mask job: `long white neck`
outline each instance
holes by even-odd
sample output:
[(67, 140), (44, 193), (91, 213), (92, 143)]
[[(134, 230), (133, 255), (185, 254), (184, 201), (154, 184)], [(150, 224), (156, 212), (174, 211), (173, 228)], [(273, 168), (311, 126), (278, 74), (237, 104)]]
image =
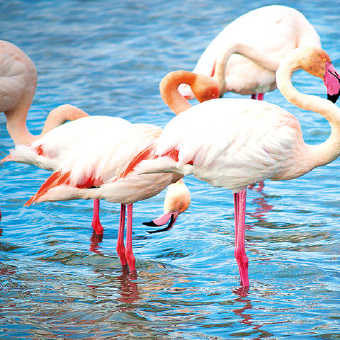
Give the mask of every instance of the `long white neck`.
[(232, 54), (238, 54), (243, 56), (251, 60), (258, 65), (272, 72), (276, 72), (280, 64), (280, 60), (273, 59), (268, 57), (264, 54), (257, 50), (247, 45), (238, 43), (230, 44), (228, 48), (224, 53), (219, 53), (219, 57), (218, 55), (215, 66), (215, 72), (213, 77), (218, 83), (220, 87), (220, 96), (222, 97), (226, 89), (225, 72), (227, 65), (229, 59)]
[(310, 153), (308, 157), (310, 169), (327, 164), (331, 162), (340, 156), (340, 109), (333, 103), (325, 99), (316, 96), (303, 94), (297, 91), (292, 84), (291, 78), (294, 71), (300, 68), (299, 62), (297, 60), (295, 55), (293, 54), (291, 58), (284, 59), (276, 73), (278, 88), (284, 97), (291, 103), (302, 109), (319, 113), (327, 119), (332, 129), (330, 137), (322, 144), (315, 146), (309, 146)]

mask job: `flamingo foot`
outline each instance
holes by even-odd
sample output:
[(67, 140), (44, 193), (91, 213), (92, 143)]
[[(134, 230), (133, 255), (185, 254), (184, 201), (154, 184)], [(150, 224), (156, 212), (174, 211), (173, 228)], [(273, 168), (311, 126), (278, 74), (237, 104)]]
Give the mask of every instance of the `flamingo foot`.
[(97, 235), (103, 235), (103, 230), (104, 230), (99, 220), (95, 220), (95, 218), (93, 218), (92, 225), (92, 227), (94, 231)]
[(241, 285), (245, 287), (248, 287), (249, 285), (248, 266), (248, 258), (245, 253), (245, 252), (240, 249), (241, 250), (235, 250), (235, 254), (234, 254), (238, 265), (241, 281)]
[(124, 245), (117, 243), (117, 245), (116, 250), (122, 266), (127, 266), (128, 263), (125, 255), (126, 251)]
[(92, 227), (94, 231), (97, 235), (103, 235), (103, 230), (104, 230), (100, 222), (99, 213), (99, 199), (96, 199), (92, 202), (94, 203), (93, 214)]
[(133, 250), (126, 249), (125, 256), (129, 268), (131, 273), (134, 272), (136, 272), (136, 267), (135, 263), (136, 263), (135, 257), (132, 251)]

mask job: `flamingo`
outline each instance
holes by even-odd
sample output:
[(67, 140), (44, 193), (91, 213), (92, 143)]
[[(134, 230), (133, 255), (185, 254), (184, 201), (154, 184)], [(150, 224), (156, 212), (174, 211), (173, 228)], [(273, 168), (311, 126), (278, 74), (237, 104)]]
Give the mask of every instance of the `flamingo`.
[[(262, 101), (256, 101), (249, 99), (236, 99), (226, 98), (211, 100), (192, 107), (170, 121), (163, 130), (161, 136), (148, 148), (148, 152), (141, 152), (132, 163), (134, 171), (142, 173), (171, 172), (180, 174), (184, 176), (192, 174), (198, 179), (217, 187), (223, 187), (232, 191), (234, 196), (235, 216), (235, 256), (240, 274), (241, 286), (249, 287), (248, 260), (245, 250), (245, 229), (246, 189), (248, 185), (267, 179), (276, 180), (289, 180), (297, 178), (320, 166), (330, 163), (340, 155), (340, 109), (334, 104), (340, 95), (340, 78), (326, 52), (319, 47), (305, 46), (293, 50), (281, 63), (277, 72), (277, 85), (283, 96), (291, 103), (302, 109), (319, 113), (327, 119), (332, 129), (330, 136), (325, 142), (319, 145), (309, 145), (304, 142), (300, 125), (296, 117), (278, 106)], [(293, 86), (291, 80), (292, 75), (297, 69), (301, 69), (323, 80), (326, 85), (329, 101), (319, 97), (300, 93)], [(121, 175), (127, 176), (128, 172)]]
[[(281, 61), (289, 52), (298, 47), (309, 45), (317, 47), (321, 47), (319, 35), (301, 12), (289, 7), (276, 5), (272, 5), (256, 9), (241, 16), (226, 26), (208, 46), (201, 56), (192, 72), (214, 77), (220, 86), (220, 98), (226, 92), (232, 92), (243, 95), (251, 95), (253, 99), (263, 100), (263, 94), (276, 89), (275, 73)], [(180, 85), (180, 93), (188, 99), (193, 99), (194, 95), (188, 85)]]
[[(65, 129), (65, 133), (61, 138), (49, 139), (48, 145), (44, 145), (44, 139), (41, 138), (47, 133), (66, 122), (89, 116), (86, 112), (74, 106), (68, 104), (57, 107), (50, 112), (46, 120), (41, 134), (36, 136), (29, 132), (26, 123), (28, 111), (32, 103), (37, 84), (37, 73), (35, 65), (32, 61), (21, 49), (9, 42), (0, 40), (0, 112), (4, 112), (7, 120), (7, 129), (15, 145), (15, 149), (11, 151), (10, 155), (4, 158), (0, 163), (7, 161), (15, 161), (35, 165), (46, 170), (56, 170), (58, 166), (61, 155), (66, 152), (69, 148), (85, 139), (92, 130), (99, 129), (105, 124), (110, 124), (111, 120), (100, 119), (88, 120), (91, 124), (84, 122), (80, 123), (83, 134), (76, 134)], [(99, 213), (100, 200), (94, 199), (92, 225), (94, 232), (99, 235), (103, 235), (103, 228), (100, 222)], [(163, 216), (169, 216), (169, 220), (173, 213), (178, 216), (175, 197), (170, 202)], [(160, 217), (154, 221), (162, 222), (166, 223), (165, 217)], [(179, 191), (177, 197), (180, 198), (183, 192)], [(174, 224), (175, 220), (172, 219), (172, 223), (169, 228)], [(171, 192), (175, 191), (176, 186)]]
[[(5, 41), (0, 41), (0, 112), (4, 112), (7, 122), (7, 128), (8, 132), (16, 146), (22, 151), (26, 149), (20, 145), (29, 145), (43, 136), (48, 132), (68, 121), (72, 121), (80, 118), (89, 116), (86, 112), (72, 105), (67, 104), (59, 106), (51, 111), (46, 119), (44, 126), (40, 135), (35, 136), (29, 132), (26, 122), (28, 112), (32, 103), (37, 84), (37, 73), (36, 68), (32, 60), (20, 49), (12, 43)], [(4, 159), (1, 163), (8, 160), (19, 161), (25, 163), (32, 164), (47, 170), (54, 170), (56, 166), (54, 158), (42, 159), (39, 154), (39, 150), (32, 152), (27, 157), (24, 153), (17, 159), (12, 156)], [(92, 225), (94, 230), (100, 231), (102, 228), (99, 218), (99, 200), (94, 200), (94, 211)], [(53, 157), (67, 148), (69, 144), (64, 144), (60, 141), (53, 153)], [(69, 141), (68, 136), (63, 136)], [(79, 136), (79, 140), (85, 137)]]
[[(83, 126), (94, 126), (96, 121), (103, 120), (102, 128), (96, 128), (82, 142), (75, 145), (59, 157), (57, 170), (48, 178), (38, 191), (25, 205), (47, 201), (53, 201), (77, 199), (104, 199), (110, 202), (121, 204), (121, 209), (117, 245), (116, 249), (122, 266), (128, 266), (131, 272), (136, 271), (135, 260), (132, 248), (132, 213), (133, 203), (150, 198), (156, 195), (172, 183), (176, 183), (176, 189), (170, 191), (172, 197), (176, 197), (176, 201), (170, 198), (179, 211), (175, 214), (173, 207), (166, 205), (170, 212), (177, 218), (178, 214), (188, 207), (191, 201), (185, 202), (188, 197), (188, 192), (183, 188), (184, 182), (180, 180), (183, 175), (171, 174), (159, 174), (141, 175), (133, 171), (130, 164), (132, 159), (144, 149), (147, 153), (148, 148), (159, 136), (162, 129), (154, 125), (148, 124), (133, 124), (121, 118), (96, 116), (83, 118), (60, 126), (33, 143), (31, 147), (41, 150), (42, 154), (48, 156), (51, 146), (63, 136), (75, 134), (83, 134)], [(162, 90), (169, 101), (175, 101), (173, 112), (180, 113), (192, 106), (177, 92), (178, 86), (184, 77), (194, 90), (197, 97), (202, 101), (218, 97), (219, 88), (215, 81), (208, 77), (183, 71), (172, 72), (172, 78)], [(124, 244), (125, 215), (127, 211), (127, 220), (126, 248)], [(178, 202), (178, 187), (184, 194), (184, 198)], [(129, 174), (123, 177), (118, 175), (125, 172)]]

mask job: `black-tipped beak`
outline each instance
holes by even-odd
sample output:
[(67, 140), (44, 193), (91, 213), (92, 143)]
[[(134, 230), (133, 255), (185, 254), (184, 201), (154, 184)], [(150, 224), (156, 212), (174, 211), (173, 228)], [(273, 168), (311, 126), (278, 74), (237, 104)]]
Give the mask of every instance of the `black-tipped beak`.
[(339, 93), (332, 95), (328, 94), (327, 97), (327, 99), (331, 101), (332, 103), (336, 103), (336, 102), (338, 99), (340, 95), (340, 91)]
[(142, 222), (143, 225), (154, 227), (157, 227), (158, 225), (152, 221), (148, 222)]
[(326, 86), (327, 90), (327, 99), (331, 101), (332, 103), (336, 103), (340, 95), (340, 77), (338, 73), (334, 67), (330, 62), (326, 66), (326, 71), (324, 79), (324, 82)]
[[(146, 231), (150, 234), (161, 232), (167, 231), (171, 229), (173, 226), (176, 220), (174, 217), (174, 216), (172, 213), (168, 226), (166, 227), (161, 229), (150, 231)], [(150, 222), (146, 222), (142, 223), (145, 225), (152, 226), (158, 226), (152, 221)]]

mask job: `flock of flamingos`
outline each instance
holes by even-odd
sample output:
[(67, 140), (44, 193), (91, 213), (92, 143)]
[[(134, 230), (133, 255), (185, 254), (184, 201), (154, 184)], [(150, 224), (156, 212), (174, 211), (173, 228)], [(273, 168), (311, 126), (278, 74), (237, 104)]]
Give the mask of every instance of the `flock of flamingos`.
[[(230, 189), (234, 195), (235, 215), (235, 257), (239, 268), (241, 285), (249, 287), (248, 260), (245, 250), (246, 187), (267, 180), (289, 180), (301, 176), (315, 168), (330, 163), (340, 155), (340, 109), (334, 104), (340, 95), (340, 78), (328, 55), (321, 47), (320, 39), (314, 28), (300, 12), (286, 6), (268, 6), (251, 11), (232, 22), (208, 45), (193, 71), (174, 71), (165, 76), (159, 85), (162, 99), (176, 115), (163, 129), (151, 124), (133, 124), (121, 118), (89, 115), (73, 105), (64, 105), (50, 111), (40, 136), (33, 136), (27, 129), (26, 120), (37, 85), (37, 72), (34, 64), (24, 52), (9, 42), (0, 41), (0, 111), (6, 114), (8, 132), (16, 147), (0, 162), (11, 161), (33, 164), (41, 168), (54, 171), (25, 206), (45, 201), (94, 199), (93, 230), (98, 234), (104, 233), (99, 218), (99, 199), (121, 204), (117, 251), (122, 266), (128, 265), (131, 272), (136, 270), (132, 246), (132, 207), (135, 202), (152, 197), (168, 187), (164, 205), (164, 214), (148, 225), (170, 225), (161, 230), (170, 229), (179, 215), (190, 206), (190, 194), (182, 178), (190, 174), (214, 186)], [(302, 109), (319, 113), (327, 119), (332, 130), (328, 139), (320, 145), (308, 145), (304, 142), (299, 121), (292, 114), (273, 104), (263, 101), (264, 93), (277, 89), (291, 103)], [(323, 80), (327, 90), (328, 100), (298, 92), (292, 85), (291, 76), (299, 68)], [(251, 95), (251, 99), (218, 98), (231, 91), (243, 95)], [(196, 97), (200, 103), (192, 107), (188, 100)], [(127, 214), (126, 240), (124, 245), (125, 214)]]

